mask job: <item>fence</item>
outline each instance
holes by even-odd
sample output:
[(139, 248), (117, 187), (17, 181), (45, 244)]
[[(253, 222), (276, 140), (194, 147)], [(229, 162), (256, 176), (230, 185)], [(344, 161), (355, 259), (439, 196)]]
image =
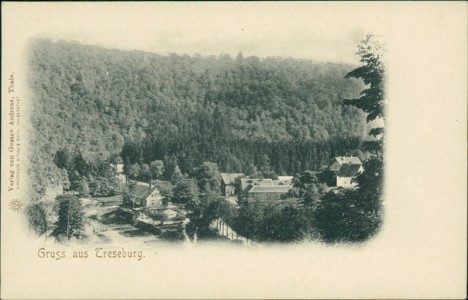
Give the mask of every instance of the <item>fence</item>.
[(210, 223), (210, 228), (216, 230), (219, 236), (222, 236), (234, 241), (240, 241), (244, 244), (257, 244), (257, 243), (249, 239), (238, 234), (227, 224), (220, 218), (217, 218)]

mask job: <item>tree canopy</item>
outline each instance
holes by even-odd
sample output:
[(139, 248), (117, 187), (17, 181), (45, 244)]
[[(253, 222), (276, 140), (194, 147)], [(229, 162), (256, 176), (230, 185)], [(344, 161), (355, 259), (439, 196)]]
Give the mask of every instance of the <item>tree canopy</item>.
[[(384, 88), (385, 72), (383, 60), (383, 46), (373, 35), (368, 34), (362, 42), (358, 46), (358, 50), (356, 54), (360, 56), (360, 60), (363, 64), (362, 66), (357, 68), (346, 74), (345, 78), (358, 78), (363, 80), (363, 81), (368, 87), (360, 92), (360, 97), (356, 99), (350, 99), (344, 100), (344, 104), (353, 105), (367, 113), (367, 122), (373, 121), (377, 118), (383, 118), (385, 99)], [(378, 135), (379, 130), (373, 130), (372, 134), (377, 133)]]
[(84, 214), (80, 199), (73, 195), (62, 195), (57, 197), (56, 201), (59, 207), (58, 212), (58, 217), (57, 226), (53, 233), (57, 240), (61, 241), (69, 239), (73, 237), (78, 238), (82, 237), (84, 222), (83, 218)]
[(215, 162), (222, 171), (242, 172), (255, 169), (264, 174), (293, 174), (308, 169), (316, 169), (328, 162), (330, 156), (342, 155), (359, 147), (364, 127), (363, 112), (351, 106), (343, 107), (340, 102), (343, 98), (355, 98), (363, 85), (357, 80), (347, 80), (342, 77), (353, 66), (294, 59), (245, 57), (239, 55), (235, 60), (226, 54), (219, 57), (182, 56), (176, 55), (165, 56), (139, 51), (122, 51), (60, 41), (36, 40), (32, 42), (29, 62), (33, 109), (31, 122), (33, 126), (30, 176), (33, 186), (33, 198), (43, 197), (47, 185), (65, 184), (73, 172), (65, 172), (67, 157), (60, 156), (67, 152), (78, 160), (75, 165), (79, 175), (88, 177), (86, 168), (100, 162), (122, 161), (132, 166), (130, 176), (137, 176), (137, 162), (140, 169), (144, 166), (144, 176), (158, 178), (162, 169), (150, 165), (154, 161), (164, 161), (163, 179), (171, 176), (177, 165), (183, 174), (188, 173), (205, 161)]
[[(39, 40), (33, 41), (30, 59), (30, 83), (33, 90), (33, 100), (30, 178), (34, 200), (42, 199), (51, 185), (74, 191), (57, 197), (58, 221), (54, 234), (59, 240), (82, 236), (83, 214), (80, 201), (74, 194), (84, 197), (119, 194), (123, 187), (116, 182), (116, 165), (124, 163), (124, 173), (131, 179), (150, 182), (159, 188), (164, 197), (184, 206), (191, 212), (187, 233), (211, 236), (210, 223), (219, 216), (241, 235), (261, 242), (291, 242), (306, 239), (320, 239), (326, 242), (362, 242), (376, 234), (382, 222), (384, 163), (383, 126), (372, 126), (369, 132), (365, 132), (375, 120), (383, 120), (386, 101), (383, 48), (373, 35), (369, 35), (357, 46), (362, 66), (315, 62), (295, 59), (244, 57), (241, 53), (234, 59), (227, 55), (212, 57), (168, 55), (162, 56), (147, 52), (113, 50), (73, 43)], [(296, 174), (292, 190), (277, 203), (249, 203), (236, 180), (240, 209), (220, 196), (220, 171), (225, 172), (240, 172), (259, 178), (275, 178), (279, 175)], [(364, 172), (357, 177), (358, 189), (329, 188), (336, 182), (336, 174), (324, 167), (332, 156), (357, 155), (363, 160)], [(48, 231), (48, 220), (44, 201), (37, 201), (26, 208), (31, 227), (40, 235)]]

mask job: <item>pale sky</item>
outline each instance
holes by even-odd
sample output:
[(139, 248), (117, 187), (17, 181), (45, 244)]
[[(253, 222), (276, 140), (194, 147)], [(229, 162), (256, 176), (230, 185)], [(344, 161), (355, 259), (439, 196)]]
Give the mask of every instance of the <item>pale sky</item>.
[(114, 48), (144, 50), (164, 55), (169, 53), (188, 54), (200, 53), (204, 56), (227, 53), (235, 57), (239, 51), (245, 56), (255, 55), (259, 57), (278, 56), (337, 62), (358, 63), (358, 59), (355, 54), (357, 45), (370, 30), (360, 20), (358, 11), (347, 5), (340, 5), (341, 15), (332, 5), (325, 3), (294, 3), (293, 5), (284, 3), (182, 3), (117, 3), (95, 3), (75, 5), (71, 3), (42, 6), (38, 3), (34, 19), (34, 36), (68, 40)]

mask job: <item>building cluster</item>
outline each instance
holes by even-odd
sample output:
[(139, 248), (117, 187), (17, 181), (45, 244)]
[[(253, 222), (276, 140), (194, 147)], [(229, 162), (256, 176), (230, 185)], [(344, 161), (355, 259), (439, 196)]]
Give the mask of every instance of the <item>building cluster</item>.
[[(222, 180), (221, 185), (224, 195), (228, 201), (236, 203), (239, 195), (243, 194), (248, 202), (260, 201), (258, 202), (279, 200), (290, 191), (293, 186), (293, 176), (280, 176), (276, 179), (267, 179), (255, 178), (247, 176), (243, 173), (221, 173)], [(364, 171), (361, 160), (359, 158), (351, 156), (335, 157), (331, 163), (327, 168), (333, 176), (332, 181), (332, 187), (339, 188), (355, 188), (357, 184), (354, 179)]]
[[(151, 183), (126, 180), (123, 164), (111, 165), (114, 176), (127, 184), (128, 192), (124, 194), (124, 204), (121, 208), (123, 212), (132, 217), (137, 227), (159, 234), (172, 233), (178, 233), (189, 221), (184, 207), (172, 203), (162, 195), (159, 189)], [(264, 203), (273, 202), (277, 205), (295, 205), (297, 200), (293, 197), (285, 197), (293, 187), (293, 176), (279, 176), (274, 179), (266, 178), (255, 178), (251, 176), (247, 176), (243, 173), (221, 173), (221, 184), (222, 192), (226, 200), (236, 205), (240, 203)], [(330, 188), (356, 188), (355, 178), (364, 171), (361, 161), (356, 157), (335, 157), (327, 168), (327, 172), (333, 177)], [(227, 236), (238, 239), (238, 235), (231, 229), (230, 233), (226, 226), (221, 226), (217, 224), (216, 228), (222, 232), (226, 231)]]
[(244, 173), (221, 173), (222, 180), (221, 185), (224, 195), (228, 201), (235, 202), (239, 194), (243, 194), (246, 195), (246, 200), (250, 202), (257, 201), (278, 200), (292, 188), (292, 182), (293, 176), (279, 176), (278, 179), (268, 179), (247, 177)]
[(167, 225), (180, 224), (186, 220), (186, 213), (182, 208), (167, 201), (164, 196), (162, 196), (158, 188), (148, 183), (134, 181), (129, 186), (129, 190), (124, 197), (124, 207), (131, 210), (137, 221), (153, 225)]
[[(227, 201), (237, 204), (240, 194), (248, 202), (254, 202), (275, 201), (279, 200), (293, 188), (293, 176), (279, 176), (275, 179), (265, 178), (255, 178), (251, 176), (247, 176), (243, 173), (221, 173), (221, 186), (222, 192)], [(125, 206), (134, 210), (142, 210), (151, 211), (153, 215), (157, 215), (164, 216), (168, 219), (175, 218), (180, 210), (177, 206), (173, 205), (165, 200), (158, 189), (150, 184), (142, 182), (133, 182), (129, 187), (129, 191), (125, 197)], [(354, 188), (357, 184), (354, 179), (364, 171), (361, 160), (359, 158), (351, 156), (342, 156), (334, 158), (328, 168), (333, 177), (333, 187), (342, 188)], [(115, 165), (115, 176), (123, 177), (123, 165)]]
[(134, 209), (145, 207), (156, 207), (163, 206), (163, 202), (164, 198), (161, 194), (159, 190), (154, 186), (152, 186), (148, 183), (134, 181), (129, 186), (129, 191), (126, 196), (124, 200), (125, 200), (125, 204)]

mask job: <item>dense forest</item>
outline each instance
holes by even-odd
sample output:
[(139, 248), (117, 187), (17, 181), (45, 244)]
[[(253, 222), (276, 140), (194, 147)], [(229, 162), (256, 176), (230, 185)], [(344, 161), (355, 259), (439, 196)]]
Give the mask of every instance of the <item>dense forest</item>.
[(74, 154), (74, 159), (96, 168), (105, 163), (120, 161), (130, 164), (148, 164), (155, 160), (164, 161), (165, 165), (178, 166), (183, 173), (188, 173), (204, 161), (216, 162), (222, 172), (245, 172), (249, 169), (278, 174), (293, 174), (307, 170), (315, 170), (328, 163), (332, 156), (354, 153), (360, 146), (365, 133), (365, 114), (355, 106), (342, 106), (342, 99), (357, 97), (364, 84), (359, 80), (343, 78), (355, 66), (331, 63), (321, 63), (296, 59), (244, 57), (239, 53), (235, 59), (227, 55), (204, 57), (200, 55), (176, 55), (162, 56), (148, 52), (116, 50), (61, 41), (35, 40), (31, 43), (29, 60), (33, 107), (31, 117), (33, 128), (31, 154), (32, 166), (30, 172), (34, 198), (42, 198), (47, 186), (69, 184), (69, 175), (60, 161), (60, 154), (65, 152)]

